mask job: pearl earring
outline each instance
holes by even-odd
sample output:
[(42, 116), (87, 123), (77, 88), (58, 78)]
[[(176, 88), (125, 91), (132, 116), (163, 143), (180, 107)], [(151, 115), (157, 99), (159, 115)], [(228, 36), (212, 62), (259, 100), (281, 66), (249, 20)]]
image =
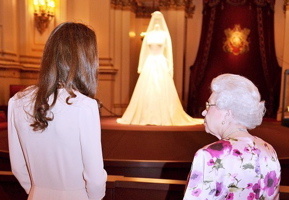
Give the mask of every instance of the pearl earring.
[(222, 125), (226, 124), (225, 123), (225, 121), (222, 121)]

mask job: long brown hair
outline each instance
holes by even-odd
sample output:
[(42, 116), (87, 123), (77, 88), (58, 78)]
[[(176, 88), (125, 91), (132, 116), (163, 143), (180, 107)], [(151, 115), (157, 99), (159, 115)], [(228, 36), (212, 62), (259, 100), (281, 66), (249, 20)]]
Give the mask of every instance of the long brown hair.
[[(48, 39), (45, 46), (41, 63), (38, 86), (38, 90), (35, 97), (35, 102), (33, 115), (34, 121), (31, 125), (34, 131), (43, 130), (48, 127), (48, 121), (53, 120), (53, 117), (48, 117), (47, 114), (48, 110), (54, 105), (57, 99), (58, 89), (60, 87), (65, 88), (70, 95), (65, 101), (69, 104), (69, 98), (75, 98), (76, 96), (73, 90), (76, 90), (89, 97), (94, 98), (96, 93), (98, 61), (96, 36), (94, 31), (84, 24), (68, 22), (59, 25), (55, 28)], [(51, 105), (48, 104), (48, 100), (52, 93), (54, 97)]]

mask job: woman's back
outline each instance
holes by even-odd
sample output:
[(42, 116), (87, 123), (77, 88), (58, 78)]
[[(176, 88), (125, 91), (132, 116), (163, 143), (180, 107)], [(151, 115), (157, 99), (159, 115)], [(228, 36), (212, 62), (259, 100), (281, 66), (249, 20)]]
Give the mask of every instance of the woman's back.
[[(66, 104), (66, 99), (69, 95), (65, 89), (58, 89), (59, 94), (56, 103), (48, 112), (48, 116), (54, 117), (48, 126), (43, 132), (39, 131), (34, 131), (30, 125), (34, 119), (30, 117), (33, 113), (34, 103), (34, 96), (37, 89), (29, 89), (11, 98), (9, 102), (10, 127), (9, 134), (9, 146), (11, 154), (12, 170), (24, 188), (29, 192), (31, 185), (34, 196), (39, 196), (32, 199), (79, 199), (79, 195), (88, 198), (86, 191), (93, 196), (104, 195), (105, 185), (98, 185), (106, 181), (106, 173), (103, 169), (103, 160), (101, 150), (98, 106), (96, 101), (80, 93), (75, 91), (76, 97), (69, 100), (70, 104)], [(26, 163), (31, 177), (31, 184), (24, 166), (18, 167)], [(22, 149), (26, 162), (21, 158), (18, 154)], [(20, 144), (16, 143), (15, 137), (19, 138)], [(49, 101), (52, 104), (52, 95)]]
[[(256, 137), (239, 137), (226, 140), (221, 140), (206, 146), (197, 152), (193, 165), (194, 169), (193, 173), (200, 177), (194, 181), (192, 179), (190, 182), (189, 188), (195, 188), (191, 191), (195, 191), (195, 198), (189, 198), (190, 195), (187, 194), (184, 199), (237, 199), (277, 199), (279, 190), (278, 186), (280, 181), (280, 165), (275, 151), (272, 146), (261, 139)], [(206, 163), (203, 165), (199, 165), (201, 161)], [(206, 169), (198, 169), (204, 165)], [(204, 175), (197, 174), (204, 171)]]

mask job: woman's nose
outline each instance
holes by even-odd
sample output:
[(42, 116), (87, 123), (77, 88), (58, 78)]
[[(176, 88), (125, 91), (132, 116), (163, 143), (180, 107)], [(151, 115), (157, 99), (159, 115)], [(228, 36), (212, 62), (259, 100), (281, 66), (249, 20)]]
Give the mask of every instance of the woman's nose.
[(205, 110), (202, 112), (202, 116), (205, 117), (207, 113), (207, 110)]

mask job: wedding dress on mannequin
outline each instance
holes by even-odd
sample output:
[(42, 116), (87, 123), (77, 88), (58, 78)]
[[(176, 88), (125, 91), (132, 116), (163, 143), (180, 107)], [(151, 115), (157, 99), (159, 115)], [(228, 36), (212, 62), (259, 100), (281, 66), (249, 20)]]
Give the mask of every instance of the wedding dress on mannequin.
[(203, 119), (195, 119), (191, 117), (184, 111), (175, 87), (173, 77), (173, 60), (171, 38), (164, 18), (161, 12), (157, 11), (152, 14), (152, 17), (142, 44), (138, 68), (139, 77), (129, 104), (125, 112), (122, 117), (117, 119), (117, 122), (123, 124), (146, 125), (166, 125), (170, 126), (203, 124)]

